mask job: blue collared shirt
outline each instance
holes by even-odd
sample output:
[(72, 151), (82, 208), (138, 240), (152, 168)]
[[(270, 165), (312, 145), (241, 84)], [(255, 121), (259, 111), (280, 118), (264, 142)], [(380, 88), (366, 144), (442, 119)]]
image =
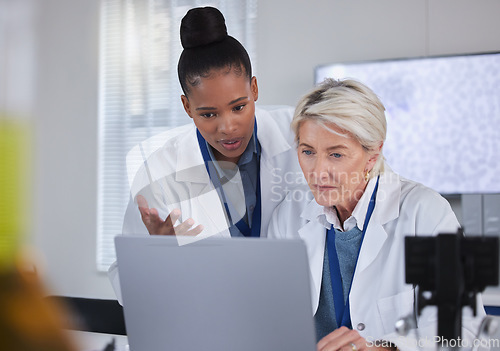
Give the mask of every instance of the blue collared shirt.
[(231, 236), (244, 236), (234, 224), (242, 218), (251, 228), (253, 212), (257, 201), (257, 180), (259, 175), (258, 150), (257, 145), (258, 141), (254, 133), (245, 150), (241, 156), (236, 166), (231, 169), (226, 167), (222, 167), (216, 160), (214, 156), (212, 147), (207, 143), (207, 148), (221, 181), (224, 191), (225, 196), (228, 201), (228, 205), (233, 224), (229, 229)]

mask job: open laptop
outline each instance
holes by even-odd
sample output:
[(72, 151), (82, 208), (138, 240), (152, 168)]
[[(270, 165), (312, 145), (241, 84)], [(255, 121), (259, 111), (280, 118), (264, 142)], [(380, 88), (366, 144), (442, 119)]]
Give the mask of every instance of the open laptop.
[(278, 350), (297, 351), (316, 351), (306, 246), (302, 241), (249, 238), (218, 239), (210, 238), (180, 246), (175, 237), (157, 236), (123, 236), (115, 238), (126, 327), (131, 351), (192, 351), (196, 350), (211, 351), (274, 351)]

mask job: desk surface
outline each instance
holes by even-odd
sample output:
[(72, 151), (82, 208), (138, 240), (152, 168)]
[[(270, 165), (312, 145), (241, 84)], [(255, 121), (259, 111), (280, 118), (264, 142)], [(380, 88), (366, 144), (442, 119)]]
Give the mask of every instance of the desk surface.
[(68, 330), (70, 337), (74, 340), (79, 351), (100, 351), (104, 350), (106, 346), (114, 339), (115, 341), (115, 351), (129, 351), (128, 344), (128, 340), (126, 336), (120, 335), (105, 334), (80, 331)]

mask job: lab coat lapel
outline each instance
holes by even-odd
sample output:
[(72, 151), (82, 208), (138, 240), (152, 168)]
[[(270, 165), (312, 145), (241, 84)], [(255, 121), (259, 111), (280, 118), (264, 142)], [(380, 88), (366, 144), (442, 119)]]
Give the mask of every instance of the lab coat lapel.
[(186, 136), (185, 138), (180, 138), (177, 144), (174, 146), (177, 151), (176, 155), (175, 176), (175, 180), (179, 182), (184, 182), (206, 184), (204, 185), (210, 184), (210, 179), (205, 167), (203, 157), (199, 148), (196, 133), (196, 128), (193, 124), (193, 127)]
[(375, 223), (372, 219), (368, 225), (367, 231), (364, 238), (360, 251), (359, 257), (356, 268), (356, 272), (361, 272), (369, 266), (378, 255), (384, 243), (387, 238), (387, 234), (382, 225)]
[(270, 165), (269, 160), (278, 155), (289, 150), (292, 147), (285, 138), (282, 131), (279, 130), (279, 126), (274, 123), (270, 114), (264, 110), (260, 110), (256, 113), (257, 129), (257, 136), (258, 140), (261, 145), (261, 153), (262, 161), (269, 165)]
[(399, 216), (399, 207), (401, 192), (399, 179), (398, 175), (394, 173), (389, 169), (380, 176), (379, 184), (374, 211), (367, 228), (360, 251), (359, 257), (356, 268), (356, 272), (361, 272), (369, 266), (373, 262), (380, 252), (388, 236), (383, 226), (385, 224)]
[(192, 218), (196, 221), (202, 222), (206, 228), (202, 236), (208, 235), (209, 236), (214, 235), (226, 237), (230, 236), (224, 211), (217, 192), (214, 187), (207, 172), (201, 152), (199, 148), (196, 133), (196, 128), (194, 128), (187, 137), (180, 140), (177, 147), (176, 181), (187, 184), (189, 195), (189, 199), (182, 201), (180, 205), (182, 213), (190, 213)]
[(301, 239), (305, 242), (309, 259), (309, 265), (312, 282), (311, 295), (314, 314), (318, 308), (319, 300), (319, 296), (321, 287), (326, 234), (326, 228), (314, 219), (317, 215), (319, 205), (313, 199), (306, 207), (300, 216), (308, 221), (308, 222), (297, 231)]
[[(293, 147), (291, 146), (269, 112), (260, 109), (256, 111), (257, 131), (257, 138), (261, 146), (260, 173), (261, 197), (261, 216), (262, 214), (261, 223), (264, 224), (269, 223), (273, 212), (270, 208), (274, 208), (273, 203), (280, 202), (285, 195), (283, 180), (285, 171), (291, 169), (290, 165), (284, 162), (290, 162), (289, 157), (280, 157)], [(267, 226), (261, 226), (261, 236), (267, 236)]]

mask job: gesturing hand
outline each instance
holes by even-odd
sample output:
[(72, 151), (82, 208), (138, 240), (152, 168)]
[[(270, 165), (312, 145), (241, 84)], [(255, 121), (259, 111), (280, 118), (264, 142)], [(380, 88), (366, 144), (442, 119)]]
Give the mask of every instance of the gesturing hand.
[(194, 236), (199, 234), (203, 231), (203, 226), (199, 225), (193, 228), (194, 221), (191, 217), (174, 228), (174, 225), (182, 213), (179, 209), (174, 209), (164, 221), (159, 217), (158, 211), (154, 208), (150, 208), (146, 200), (142, 195), (137, 195), (137, 202), (141, 216), (143, 222), (151, 235), (177, 235)]

